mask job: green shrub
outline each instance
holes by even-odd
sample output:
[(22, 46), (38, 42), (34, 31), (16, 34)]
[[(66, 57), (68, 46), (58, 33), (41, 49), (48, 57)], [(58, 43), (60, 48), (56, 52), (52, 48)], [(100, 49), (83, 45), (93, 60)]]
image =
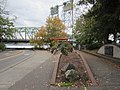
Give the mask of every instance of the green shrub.
[(103, 45), (99, 43), (91, 43), (93, 44), (88, 44), (87, 43), (86, 48), (90, 50), (98, 49)]
[(67, 47), (63, 46), (61, 48), (61, 52), (62, 54), (67, 56), (68, 54)]
[(6, 48), (5, 44), (4, 43), (0, 43), (0, 50), (4, 51)]
[(61, 48), (59, 49), (61, 49), (61, 53), (64, 55), (68, 55), (69, 52), (73, 52), (73, 47), (70, 43), (66, 42), (65, 42), (61, 44)]
[(53, 53), (55, 49), (56, 51), (57, 49), (57, 45), (56, 43), (53, 47), (52, 45), (51, 52), (52, 53)]
[(67, 47), (68, 52), (73, 52), (73, 46), (70, 44), (68, 44)]

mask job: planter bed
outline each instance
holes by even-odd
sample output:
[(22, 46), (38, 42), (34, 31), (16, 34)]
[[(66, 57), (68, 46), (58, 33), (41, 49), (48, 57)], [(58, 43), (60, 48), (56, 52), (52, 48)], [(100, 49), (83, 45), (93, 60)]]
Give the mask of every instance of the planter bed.
[[(54, 81), (54, 85), (61, 86), (71, 86), (75, 87), (73, 86), (77, 87), (86, 86), (96, 85), (96, 83), (94, 78), (93, 75), (91, 79), (91, 75), (88, 74), (92, 74), (91, 73), (89, 69), (87, 65), (86, 67), (86, 64), (83, 59), (83, 57), (77, 53), (75, 52), (71, 52), (73, 53), (69, 53), (68, 56), (63, 55), (61, 54), (57, 63), (56, 70), (56, 72), (54, 69), (54, 76), (53, 76), (55, 83)], [(71, 76), (70, 76), (72, 74), (69, 73), (72, 73), (72, 72), (76, 73)], [(70, 74), (69, 76), (68, 74), (69, 74)]]

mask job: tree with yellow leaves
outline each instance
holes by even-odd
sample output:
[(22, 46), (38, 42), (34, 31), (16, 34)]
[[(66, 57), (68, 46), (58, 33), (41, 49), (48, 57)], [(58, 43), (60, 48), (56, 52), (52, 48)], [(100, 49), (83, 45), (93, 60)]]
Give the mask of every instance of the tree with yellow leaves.
[(39, 47), (45, 44), (46, 43), (51, 43), (52, 47), (53, 46), (55, 42), (50, 39), (55, 38), (66, 38), (67, 37), (67, 33), (65, 33), (65, 26), (62, 21), (61, 21), (59, 17), (53, 17), (55, 18), (48, 17), (46, 22), (46, 26), (44, 27), (43, 25), (37, 33), (36, 33), (34, 38), (29, 41), (34, 45), (39, 46)]
[[(61, 21), (59, 17), (53, 17), (55, 18), (48, 17), (46, 23), (46, 29), (48, 34), (48, 38), (62, 38), (60, 37), (64, 38), (68, 36), (67, 35), (64, 31), (65, 31), (65, 26), (62, 21)], [(63, 34), (64, 32), (64, 36)]]
[(56, 16), (57, 17), (53, 17), (55, 18), (48, 17), (46, 23), (46, 28), (47, 32), (48, 42), (52, 43), (55, 42), (50, 40), (50, 39), (55, 38), (66, 38), (67, 37), (67, 33), (65, 33), (66, 26), (65, 28), (65, 26), (60, 18)]
[(46, 43), (46, 38), (47, 34), (46, 29), (44, 26), (41, 26), (39, 31), (34, 35), (36, 36), (29, 41), (34, 45), (39, 46), (40, 49), (40, 46), (44, 45), (45, 41)]

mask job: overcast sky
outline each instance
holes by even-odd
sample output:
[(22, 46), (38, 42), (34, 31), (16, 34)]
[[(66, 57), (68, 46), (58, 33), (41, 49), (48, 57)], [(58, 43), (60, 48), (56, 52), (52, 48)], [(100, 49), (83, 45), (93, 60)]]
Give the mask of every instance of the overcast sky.
[(47, 16), (49, 16), (50, 12), (50, 7), (61, 4), (66, 0), (7, 0), (7, 5), (6, 9), (11, 12), (10, 13), (13, 17), (13, 15), (17, 16), (17, 20), (15, 22), (15, 26), (35, 26), (40, 27), (40, 26), (45, 24)]

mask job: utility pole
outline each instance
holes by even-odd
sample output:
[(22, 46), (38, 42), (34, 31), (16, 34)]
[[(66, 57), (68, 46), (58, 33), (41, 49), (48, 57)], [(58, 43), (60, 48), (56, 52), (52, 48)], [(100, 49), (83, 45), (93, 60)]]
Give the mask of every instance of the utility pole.
[(65, 25), (66, 21), (66, 12), (67, 14), (69, 10), (71, 13), (69, 18), (70, 20), (70, 28), (72, 29), (71, 33), (72, 35), (71, 36), (72, 40), (74, 38), (73, 35), (73, 31), (74, 17), (74, 6), (73, 8), (74, 4), (74, 0), (71, 0), (67, 1), (60, 5), (56, 5), (55, 7), (51, 7), (51, 16), (54, 17), (52, 16), (57, 15), (59, 18), (59, 7), (63, 6), (63, 16), (64, 20), (63, 20)]
[(74, 16), (73, 12), (74, 14), (73, 9), (73, 0), (71, 0), (72, 6), (72, 40), (74, 38), (73, 35), (73, 27), (74, 21), (74, 17), (73, 14)]

